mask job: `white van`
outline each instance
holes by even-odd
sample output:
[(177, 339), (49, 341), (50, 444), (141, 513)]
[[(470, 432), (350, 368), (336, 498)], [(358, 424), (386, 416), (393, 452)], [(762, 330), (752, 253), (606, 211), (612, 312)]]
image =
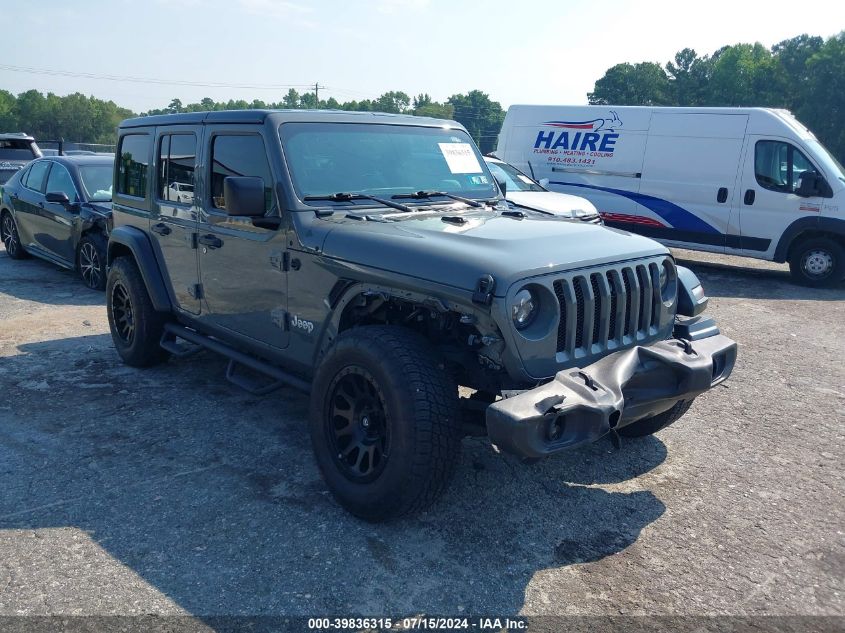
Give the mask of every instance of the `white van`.
[(509, 107), (494, 155), (531, 175), (552, 190), (584, 196), (598, 208), (607, 225), (650, 236), (670, 246), (747, 256), (788, 263), (794, 277), (804, 284), (816, 286), (832, 285), (845, 278), (845, 170), (802, 124), (785, 110), (754, 108), (690, 108), (516, 105)]

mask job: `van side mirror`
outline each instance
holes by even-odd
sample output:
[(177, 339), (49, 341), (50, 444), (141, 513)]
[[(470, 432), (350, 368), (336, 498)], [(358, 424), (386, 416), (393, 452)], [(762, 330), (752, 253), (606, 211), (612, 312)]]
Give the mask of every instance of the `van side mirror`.
[(46, 195), (46, 201), (50, 203), (56, 203), (64, 205), (62, 206), (67, 206), (70, 204), (70, 200), (65, 192), (48, 192)]
[(506, 182), (498, 178), (496, 178), (496, 181), (500, 189), (503, 196), (506, 196), (507, 191), (507, 187)]
[(263, 179), (259, 177), (237, 177), (232, 176), (224, 178), (223, 184), (226, 213), (230, 216), (263, 216), (265, 211), (265, 196)]
[(811, 197), (819, 195), (821, 189), (823, 185), (823, 180), (816, 172), (810, 171), (806, 171), (801, 174), (798, 187), (795, 193), (801, 197)]

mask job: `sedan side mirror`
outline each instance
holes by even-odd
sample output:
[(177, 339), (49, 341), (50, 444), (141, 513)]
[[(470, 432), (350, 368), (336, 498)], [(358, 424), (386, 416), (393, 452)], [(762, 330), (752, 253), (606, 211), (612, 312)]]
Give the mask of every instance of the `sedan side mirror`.
[(496, 178), (496, 181), (500, 189), (503, 196), (506, 196), (507, 191), (507, 187), (506, 182), (498, 178)]
[(46, 195), (46, 201), (50, 203), (57, 203), (67, 207), (71, 203), (66, 193), (62, 192), (48, 192)]
[(823, 181), (823, 180), (816, 172), (810, 171), (806, 171), (800, 176), (799, 185), (795, 193), (801, 197), (813, 197), (819, 195)]
[(544, 188), (548, 188), (550, 180), (549, 178), (543, 178), (538, 181), (540, 185)]
[(245, 216), (252, 217), (263, 216), (265, 212), (265, 191), (263, 178), (257, 177), (237, 177), (232, 176), (224, 178), (223, 186), (226, 212), (228, 216)]

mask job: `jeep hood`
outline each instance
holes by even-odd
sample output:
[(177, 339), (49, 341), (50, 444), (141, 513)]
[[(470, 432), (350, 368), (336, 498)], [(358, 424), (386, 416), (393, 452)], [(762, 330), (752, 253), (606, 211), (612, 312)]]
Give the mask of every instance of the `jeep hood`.
[(511, 284), (529, 277), (668, 253), (667, 249), (651, 239), (598, 225), (564, 222), (551, 218), (517, 218), (505, 216), (491, 209), (464, 210), (461, 204), (455, 210), (438, 207), (436, 211), (388, 215), (396, 221), (372, 221), (348, 218), (338, 213), (326, 219), (313, 219), (314, 235), (326, 230), (322, 247), (324, 255), (358, 265), (366, 266), (473, 291), (480, 275), (491, 274), (496, 281), (495, 295), (503, 296)]

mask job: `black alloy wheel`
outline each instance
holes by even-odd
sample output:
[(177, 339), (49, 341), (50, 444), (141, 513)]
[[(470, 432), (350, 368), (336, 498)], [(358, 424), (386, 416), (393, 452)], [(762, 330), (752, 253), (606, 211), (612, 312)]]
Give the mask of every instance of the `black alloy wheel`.
[(330, 388), (326, 434), (330, 440), (333, 457), (338, 469), (351, 481), (363, 483), (377, 478), (385, 468), (389, 456), (390, 440), (389, 426), (383, 396), (380, 392), (373, 376), (363, 368), (351, 365), (336, 376)]
[(132, 343), (135, 331), (135, 326), (132, 303), (129, 291), (122, 283), (118, 282), (113, 286), (110, 298), (110, 305), (116, 329), (116, 333), (122, 341), (128, 345)]

